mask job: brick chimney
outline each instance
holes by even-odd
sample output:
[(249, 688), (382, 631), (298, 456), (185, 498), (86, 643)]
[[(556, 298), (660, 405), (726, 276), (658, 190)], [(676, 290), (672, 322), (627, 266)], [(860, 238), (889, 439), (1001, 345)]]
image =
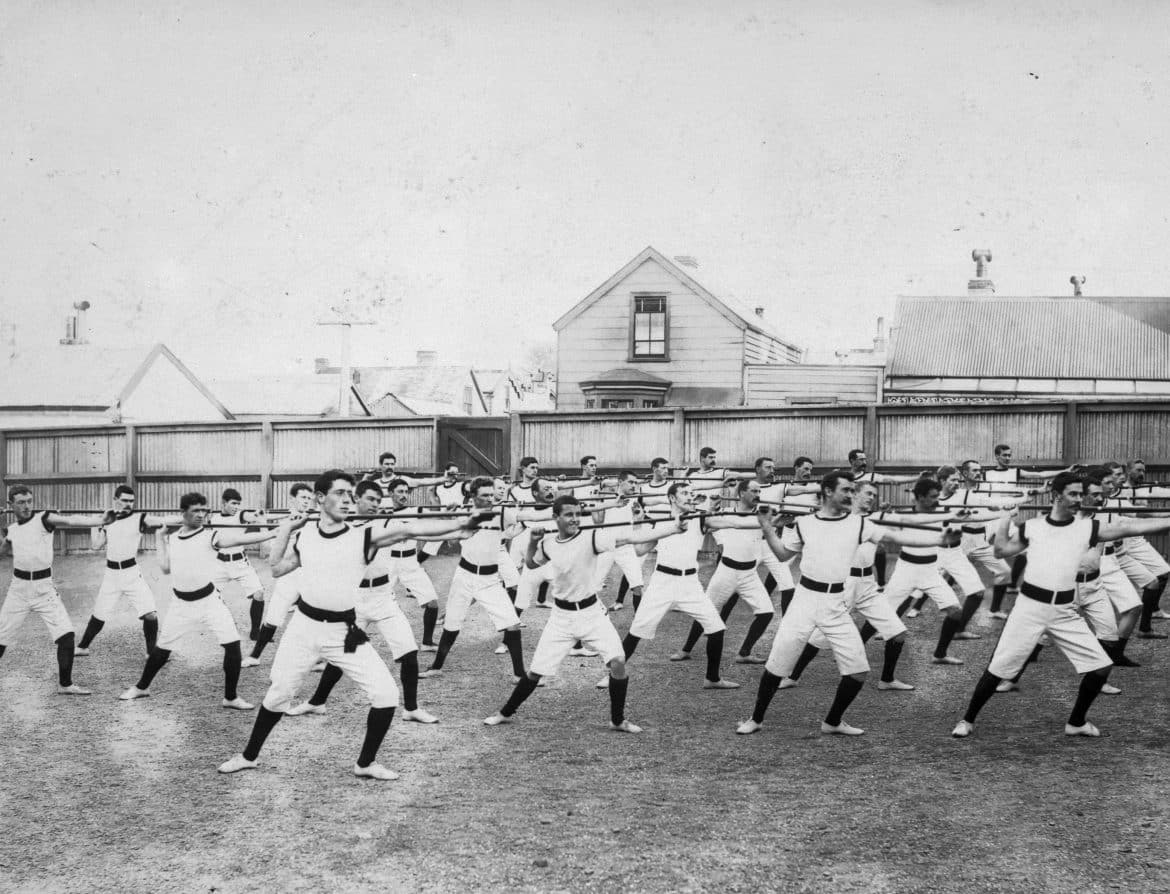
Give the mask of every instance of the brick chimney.
[(763, 318), (765, 312), (765, 308), (761, 306), (755, 306), (754, 311), (755, 315), (760, 318)]
[(91, 307), (90, 302), (84, 300), (73, 304), (74, 314), (66, 317), (65, 337), (59, 340), (61, 345), (68, 345), (87, 344), (87, 328), (85, 312)]
[(886, 325), (884, 317), (878, 317), (877, 320), (875, 336), (873, 340), (873, 349), (875, 353), (881, 353), (886, 351), (888, 346), (888, 340), (886, 334)]
[(1069, 280), (1073, 287), (1073, 297), (1083, 297), (1082, 288), (1087, 279), (1083, 276), (1072, 275)]
[(972, 258), (976, 264), (976, 277), (968, 281), (968, 297), (982, 298), (992, 296), (995, 292), (994, 283), (987, 275), (987, 267), (992, 259), (991, 249), (973, 249)]

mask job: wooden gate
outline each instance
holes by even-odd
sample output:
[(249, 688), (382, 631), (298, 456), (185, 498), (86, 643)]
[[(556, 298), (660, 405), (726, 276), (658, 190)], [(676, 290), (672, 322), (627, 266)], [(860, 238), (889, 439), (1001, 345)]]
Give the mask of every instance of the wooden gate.
[(506, 472), (509, 464), (509, 417), (439, 417), (436, 427), (436, 471), (441, 472), (444, 465), (449, 462), (456, 463), (461, 471), (469, 475), (498, 475)]

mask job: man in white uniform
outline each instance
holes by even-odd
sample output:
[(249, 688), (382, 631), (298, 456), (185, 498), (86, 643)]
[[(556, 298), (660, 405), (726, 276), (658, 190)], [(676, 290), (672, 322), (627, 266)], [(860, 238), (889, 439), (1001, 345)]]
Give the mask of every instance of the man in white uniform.
[[(240, 586), (249, 602), (250, 629), (249, 638), (254, 641), (258, 639), (265, 610), (264, 588), (260, 580), (242, 548), (230, 549), (225, 547), (217, 551), (218, 566), (213, 570), (212, 581), (217, 590), (222, 590), (229, 581), (233, 581)], [(251, 522), (264, 522), (263, 512), (241, 509), (242, 497), (237, 489), (228, 488), (223, 491), (220, 511), (209, 515), (205, 521), (218, 526), (237, 525), (245, 527)]]
[[(629, 593), (635, 613), (639, 607), (643, 591), (642, 557), (637, 554), (633, 546), (627, 543), (614, 550), (604, 552), (598, 557), (596, 591), (600, 593), (604, 587), (606, 578), (612, 568), (616, 563), (622, 576), (615, 602), (610, 611), (622, 610), (625, 594)], [(638, 478), (632, 471), (624, 470), (617, 474), (617, 485), (619, 504), (593, 517), (600, 523), (626, 525), (612, 529), (619, 537), (634, 531), (633, 522), (641, 518), (640, 505), (636, 502), (639, 486)]]

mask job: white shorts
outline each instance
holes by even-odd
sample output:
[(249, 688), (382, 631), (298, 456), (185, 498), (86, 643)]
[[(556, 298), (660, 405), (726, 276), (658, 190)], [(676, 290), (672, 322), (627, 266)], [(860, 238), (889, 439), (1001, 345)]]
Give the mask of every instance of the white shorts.
[(263, 706), (270, 711), (285, 712), (292, 705), (305, 678), (313, 666), (322, 658), (339, 668), (363, 690), (373, 708), (397, 707), (398, 702), (398, 688), (388, 667), (370, 643), (362, 643), (352, 652), (344, 652), (344, 641), (347, 631), (347, 624), (314, 621), (297, 609), (276, 649), (270, 676), (271, 685), (263, 699)]
[(271, 597), (268, 599), (263, 619), (264, 623), (279, 627), (283, 625), (290, 611), (294, 609), (297, 600), (300, 596), (300, 569), (298, 568), (276, 579)]
[(375, 627), (385, 640), (395, 662), (405, 655), (418, 650), (409, 621), (394, 597), (393, 589), (389, 584), (377, 587), (359, 589), (356, 607), (357, 622), (368, 631), (370, 627)]
[(1083, 618), (1077, 613), (1075, 603), (1056, 605), (1041, 602), (1021, 594), (1015, 603), (1005, 624), (988, 667), (990, 673), (1002, 679), (1012, 679), (1021, 672), (1042, 635), (1046, 634), (1072, 664), (1077, 673), (1082, 674), (1112, 666), (1112, 662)]
[(952, 588), (946, 584), (940, 576), (937, 561), (927, 564), (913, 563), (900, 556), (898, 561), (885, 589), (885, 595), (889, 602), (896, 608), (916, 591), (921, 591), (930, 597), (940, 611), (958, 606), (959, 602)]
[(1077, 583), (1075, 605), (1088, 623), (1096, 637), (1100, 640), (1116, 641), (1119, 637), (1116, 614), (1106, 591), (1101, 585), (1100, 576), (1090, 581)]
[(212, 573), (212, 582), (220, 590), (230, 581), (238, 584), (246, 596), (251, 596), (258, 593), (263, 597), (263, 586), (255, 570), (246, 557), (240, 560), (226, 561), (214, 560), (214, 569)]
[(660, 623), (672, 607), (676, 607), (701, 625), (705, 635), (725, 630), (726, 626), (700, 585), (697, 573), (681, 576), (666, 573), (658, 568), (651, 577), (628, 633), (640, 639), (653, 640)]
[(520, 578), (519, 565), (513, 565), (507, 552), (501, 547), (498, 565), (498, 576), (504, 587), (509, 589), (518, 586)]
[(397, 583), (401, 583), (417, 601), (418, 605), (423, 606), (438, 601), (438, 596), (431, 578), (419, 563), (416, 556), (412, 555), (402, 557), (391, 557), (389, 565), (390, 587)]
[(1108, 597), (1114, 611), (1119, 614), (1142, 607), (1142, 598), (1113, 556), (1103, 556), (1100, 565), (1100, 587)]
[(519, 624), (519, 618), (497, 575), (476, 575), (459, 566), (453, 576), (448, 597), (443, 629), (454, 632), (460, 631), (472, 602), (478, 602), (489, 615), (497, 631), (502, 631)]
[[(879, 590), (875, 578), (871, 575), (851, 577), (846, 589), (846, 610), (859, 612), (884, 639), (888, 640), (905, 633), (907, 629), (896, 613), (894, 607)], [(809, 645), (821, 650), (829, 645), (827, 636), (818, 628), (809, 638)]]
[(112, 569), (107, 567), (91, 613), (96, 619), (107, 620), (115, 613), (120, 599), (124, 596), (129, 598), (134, 608), (136, 616), (140, 618), (157, 611), (153, 592), (143, 577), (139, 565), (124, 569)]
[(28, 581), (13, 577), (4, 602), (0, 609), (0, 645), (8, 645), (28, 614), (36, 613), (45, 624), (53, 642), (74, 631), (72, 623), (50, 577), (34, 581)]
[(971, 563), (959, 547), (940, 548), (938, 554), (938, 566), (940, 571), (945, 571), (958, 587), (960, 592), (965, 596), (981, 593), (986, 588), (984, 582)]
[(707, 585), (706, 595), (716, 609), (721, 609), (733, 593), (737, 593), (756, 615), (774, 613), (774, 607), (755, 567), (742, 570), (733, 568), (725, 564), (721, 558)]
[(526, 567), (520, 572), (520, 576), (514, 608), (519, 612), (529, 608), (542, 583), (551, 582), (554, 577), (554, 571), (551, 563), (546, 563), (535, 569)]
[(607, 577), (614, 564), (618, 566), (631, 588), (643, 586), (644, 580), (642, 571), (643, 557), (638, 556), (633, 545), (625, 544), (612, 551), (603, 552), (598, 556), (596, 566), (597, 571), (596, 588), (599, 591), (603, 589)]
[(869, 672), (864, 644), (848, 610), (845, 593), (820, 593), (798, 585), (788, 611), (782, 616), (765, 667), (771, 673), (784, 678), (790, 675), (806, 645), (815, 631), (820, 630), (833, 653), (839, 672), (842, 676)]
[(986, 540), (984, 535), (963, 534), (962, 548), (968, 560), (979, 575), (985, 586), (1004, 585), (1010, 583), (1011, 571), (1010, 566), (1002, 559), (995, 557), (994, 549)]
[(1170, 573), (1170, 565), (1144, 537), (1137, 537), (1125, 540), (1126, 553), (1145, 567), (1157, 578)]
[(615, 659), (624, 659), (624, 653), (621, 639), (599, 601), (582, 610), (567, 610), (554, 606), (540, 637), (529, 664), (529, 671), (542, 676), (555, 675), (561, 663), (578, 640), (601, 653), (603, 662), (607, 664)]
[(792, 569), (789, 563), (781, 561), (764, 540), (760, 542), (759, 567), (772, 575), (776, 582), (776, 589), (781, 591), (793, 589), (795, 585)]
[(175, 646), (185, 635), (205, 629), (213, 634), (220, 646), (240, 641), (240, 636), (231, 613), (216, 591), (205, 597), (192, 601), (184, 600), (174, 597), (166, 614), (162, 619), (157, 644), (158, 648), (173, 651)]
[(1126, 550), (1116, 553), (1114, 557), (1122, 570), (1133, 586), (1139, 590), (1143, 590), (1155, 583), (1157, 578), (1148, 568)]
[(418, 549), (422, 553), (431, 557), (438, 555), (441, 550), (444, 541), (437, 541), (419, 541)]

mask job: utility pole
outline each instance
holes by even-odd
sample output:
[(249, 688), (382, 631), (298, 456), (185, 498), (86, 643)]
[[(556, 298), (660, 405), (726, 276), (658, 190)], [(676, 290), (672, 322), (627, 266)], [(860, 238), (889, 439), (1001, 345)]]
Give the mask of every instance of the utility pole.
[(345, 418), (349, 417), (350, 391), (352, 384), (351, 351), (351, 344), (352, 326), (375, 325), (373, 320), (360, 320), (348, 317), (337, 306), (331, 308), (337, 316), (337, 320), (329, 320), (319, 321), (316, 325), (325, 326), (341, 326), (341, 369), (339, 379), (339, 401), (338, 406), (339, 416)]

